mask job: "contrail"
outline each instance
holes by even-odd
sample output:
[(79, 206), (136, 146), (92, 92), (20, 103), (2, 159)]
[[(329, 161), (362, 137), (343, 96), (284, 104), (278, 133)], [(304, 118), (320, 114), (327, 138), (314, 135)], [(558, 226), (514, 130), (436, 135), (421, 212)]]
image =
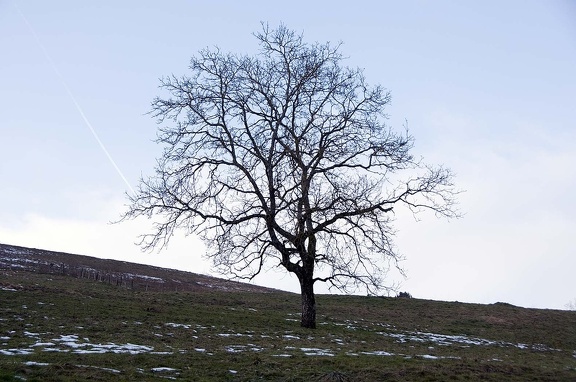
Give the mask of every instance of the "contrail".
[(74, 95), (68, 86), (64, 78), (51, 58), (35, 30), (27, 19), (14, 2), (12, 2), (14, 7), (30, 30), (36, 41), (53, 70), (59, 79), (76, 108), (95, 139), (118, 174), (122, 179), (132, 194), (136, 193), (112, 157), (99, 137), (96, 131), (84, 113), (81, 107), (77, 101)]

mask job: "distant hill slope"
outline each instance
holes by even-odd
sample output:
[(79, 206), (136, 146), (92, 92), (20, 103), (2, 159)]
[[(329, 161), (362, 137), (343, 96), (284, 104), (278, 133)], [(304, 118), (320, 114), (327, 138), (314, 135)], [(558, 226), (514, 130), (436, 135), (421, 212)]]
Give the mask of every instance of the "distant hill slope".
[(9, 245), (0, 243), (0, 270), (4, 269), (25, 271), (46, 274), (55, 274), (108, 283), (120, 287), (137, 290), (166, 291), (224, 290), (229, 291), (266, 293), (278, 290), (245, 283), (237, 282), (195, 273), (157, 267), (129, 262), (113, 260), (46, 250)]

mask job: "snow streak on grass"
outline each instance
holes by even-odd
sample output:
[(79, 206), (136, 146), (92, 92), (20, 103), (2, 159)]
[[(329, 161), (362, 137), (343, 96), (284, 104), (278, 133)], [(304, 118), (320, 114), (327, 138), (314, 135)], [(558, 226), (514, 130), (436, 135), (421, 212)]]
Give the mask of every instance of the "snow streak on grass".
[(90, 343), (88, 338), (81, 339), (76, 335), (63, 335), (58, 338), (53, 338), (49, 341), (44, 341), (40, 339), (40, 334), (36, 333), (24, 332), (24, 336), (33, 338), (38, 341), (24, 348), (18, 348), (0, 349), (0, 353), (6, 355), (26, 355), (33, 354), (38, 349), (44, 352), (58, 352), (65, 353), (70, 352), (76, 354), (103, 354), (107, 353), (122, 354), (129, 354), (134, 355), (144, 353), (149, 353), (153, 352), (154, 348), (149, 346), (132, 344), (128, 343), (119, 345), (114, 343), (98, 344), (94, 344)]
[(416, 342), (433, 343), (437, 345), (444, 346), (457, 345), (459, 344), (467, 346), (514, 346), (520, 349), (530, 349), (538, 351), (560, 351), (560, 349), (552, 348), (542, 344), (534, 344), (530, 345), (522, 343), (513, 344), (513, 343), (502, 341), (497, 341), (461, 335), (448, 335), (432, 333), (420, 332), (391, 333), (389, 332), (376, 332), (379, 334), (397, 339), (398, 342), (403, 343), (412, 341)]
[[(335, 346), (334, 348), (325, 348), (289, 345), (277, 350), (276, 346), (269, 346), (269, 342), (315, 342), (314, 336), (308, 336), (304, 341), (300, 336), (289, 333), (239, 333), (232, 330), (221, 333), (203, 333), (215, 328), (197, 324), (166, 322), (163, 327), (167, 329), (175, 329), (190, 333), (184, 335), (196, 339), (205, 337), (208, 344), (213, 337), (231, 340), (254, 339), (269, 339), (274, 341), (265, 341), (266, 345), (251, 343), (233, 343), (223, 344), (209, 352), (206, 348), (193, 347), (194, 352), (212, 354), (219, 351), (230, 353), (259, 352), (273, 352), (275, 356), (293, 356), (300, 352), (307, 356), (326, 356), (331, 357), (341, 352), (350, 356), (392, 356), (407, 357), (407, 355), (382, 349), (355, 351), (345, 350), (353, 344), (337, 337), (330, 340)], [(35, 332), (30, 329), (22, 331), (22, 336), (34, 341), (27, 346), (16, 348), (7, 346), (12, 337), (16, 335), (16, 331), (10, 331), (1, 337), (0, 355), (29, 355), (39, 351), (44, 352), (83, 354), (104, 354), (108, 353), (137, 355), (146, 353), (167, 355), (187, 352), (187, 349), (168, 349), (156, 352), (154, 346), (129, 343), (119, 344), (111, 342), (103, 343), (92, 343), (88, 337), (82, 337), (78, 334), (61, 335), (55, 338), (48, 333)], [(398, 343), (416, 342), (430, 344), (429, 349), (439, 346), (443, 347), (458, 346), (501, 347), (514, 346), (521, 350), (542, 351), (561, 351), (542, 344), (529, 345), (521, 343), (515, 344), (503, 341), (497, 341), (461, 335), (449, 335), (425, 332), (408, 332), (398, 331), (385, 324), (365, 326), (358, 322), (332, 323), (349, 331), (371, 331), (371, 326), (388, 327), (388, 331), (374, 331), (375, 334), (394, 339)], [(425, 359), (460, 359), (457, 355), (440, 356), (428, 354), (413, 355)], [(154, 337), (174, 337), (174, 332), (155, 333)], [(133, 326), (143, 326), (142, 322), (136, 321)], [(154, 326), (157, 332), (163, 326)], [(325, 343), (327, 338), (321, 338), (320, 342)]]

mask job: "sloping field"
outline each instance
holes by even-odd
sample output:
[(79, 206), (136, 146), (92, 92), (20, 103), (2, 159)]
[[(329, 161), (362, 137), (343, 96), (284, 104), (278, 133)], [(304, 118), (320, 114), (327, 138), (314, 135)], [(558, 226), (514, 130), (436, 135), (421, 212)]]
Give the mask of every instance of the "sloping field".
[(0, 244), (0, 269), (17, 270), (56, 275), (68, 276), (83, 279), (103, 282), (126, 289), (152, 291), (196, 291), (210, 289), (229, 291), (260, 292), (270, 292), (275, 290), (249, 284), (236, 282), (199, 274), (121, 261), (103, 259), (51, 251)]
[(442, 381), (450, 380), (519, 381), (576, 381), (576, 312), (526, 309), (504, 304), (482, 305), (394, 298), (318, 295), (318, 330), (299, 328), (299, 296), (292, 294), (178, 271), (9, 246), (0, 246), (0, 381), (148, 381), (159, 380), (216, 381)]

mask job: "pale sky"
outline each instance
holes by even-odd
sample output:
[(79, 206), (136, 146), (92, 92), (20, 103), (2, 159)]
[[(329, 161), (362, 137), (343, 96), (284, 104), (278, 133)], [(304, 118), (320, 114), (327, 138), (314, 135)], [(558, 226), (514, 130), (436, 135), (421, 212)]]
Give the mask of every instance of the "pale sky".
[[(122, 213), (130, 187), (136, 187), (139, 177), (151, 174), (161, 148), (153, 142), (158, 125), (147, 113), (153, 98), (160, 94), (158, 79), (164, 75), (186, 75), (189, 58), (205, 47), (219, 46), (222, 50), (249, 54), (258, 48), (252, 33), (259, 30), (261, 21), (302, 32), (307, 42), (340, 42), (349, 66), (364, 68), (369, 83), (382, 85), (392, 92), (389, 124), (401, 130), (405, 120), (416, 140), (415, 154), (432, 164), (443, 164), (455, 171), (457, 187), (467, 191), (459, 197), (463, 219), (447, 221), (425, 213), (416, 220), (408, 213), (397, 212), (397, 246), (406, 259), (407, 280), (392, 272), (389, 282), (402, 281), (401, 289), (418, 298), (485, 303), (506, 302), (521, 306), (562, 309), (576, 298), (576, 202), (573, 198), (576, 182), (576, 1), (295, 1), (287, 2), (259, 1), (80, 1), (0, 0), (0, 243), (4, 243), (156, 265), (209, 274), (210, 263), (202, 259), (203, 247), (195, 237), (176, 237), (166, 250), (144, 254), (133, 242), (149, 228), (146, 220), (110, 225)], [(270, 271), (255, 280), (259, 284), (298, 292), (297, 279)], [(326, 291), (317, 283), (316, 292)]]

